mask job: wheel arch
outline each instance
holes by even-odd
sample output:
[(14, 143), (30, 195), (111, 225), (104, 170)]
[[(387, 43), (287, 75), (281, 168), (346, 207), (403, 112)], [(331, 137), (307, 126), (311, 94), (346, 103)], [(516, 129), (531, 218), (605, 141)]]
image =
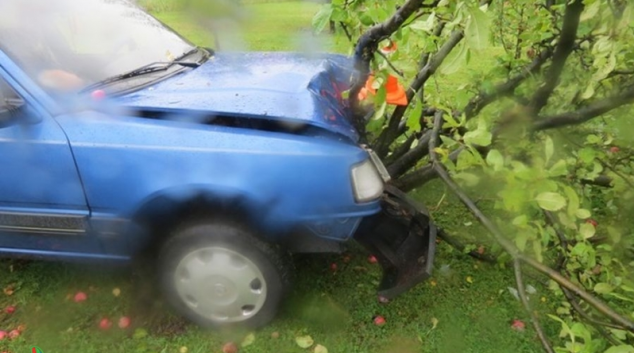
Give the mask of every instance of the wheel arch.
[(258, 201), (256, 197), (243, 190), (207, 185), (189, 185), (159, 191), (154, 193), (143, 200), (130, 216), (132, 227), (141, 239), (137, 239), (131, 244), (133, 253), (155, 253), (168, 238), (174, 229), (185, 222), (192, 222), (204, 219), (220, 218), (237, 222), (252, 229), (257, 229), (265, 241), (271, 236), (262, 225), (266, 217), (266, 210), (265, 203)]

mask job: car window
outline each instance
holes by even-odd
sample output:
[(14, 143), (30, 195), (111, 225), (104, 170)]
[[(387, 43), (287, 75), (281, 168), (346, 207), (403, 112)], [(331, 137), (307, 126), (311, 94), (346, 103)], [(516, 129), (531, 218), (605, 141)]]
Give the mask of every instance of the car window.
[(23, 104), (23, 100), (8, 83), (4, 78), (0, 77), (0, 112), (5, 111), (11, 110), (19, 107)]

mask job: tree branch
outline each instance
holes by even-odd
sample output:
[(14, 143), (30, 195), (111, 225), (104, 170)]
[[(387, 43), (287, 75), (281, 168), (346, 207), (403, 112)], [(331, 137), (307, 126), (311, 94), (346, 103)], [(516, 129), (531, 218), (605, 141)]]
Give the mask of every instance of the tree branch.
[(392, 154), (385, 159), (384, 164), (389, 165), (391, 161), (396, 160), (400, 158), (409, 151), (410, 151), (411, 146), (416, 139), (417, 138), (417, 134), (416, 133), (412, 133), (407, 137), (406, 141), (401, 144)]
[[(424, 85), (427, 80), (432, 76), (448, 55), (463, 38), (464, 34), (462, 30), (454, 30), (449, 38), (433, 56), (428, 60), (422, 60), (427, 62), (417, 74), (411, 84), (406, 93), (408, 102), (411, 102), (415, 95)], [(375, 151), (380, 157), (384, 157), (387, 153), (390, 145), (398, 136), (397, 130), (400, 122), (409, 105), (405, 106), (399, 106), (395, 108), (389, 120), (387, 128), (380, 135), (374, 147)], [(440, 24), (437, 28), (443, 29), (445, 24)]]
[(514, 261), (514, 268), (518, 293), (518, 294), (525, 309), (529, 314), (535, 330), (540, 340), (545, 351), (549, 353), (554, 353), (552, 346), (547, 339), (539, 322), (535, 313), (531, 310), (530, 305), (526, 296), (524, 284), (522, 277), (521, 265), (520, 260), (516, 258)]
[(634, 322), (619, 314), (606, 304), (566, 278), (562, 274), (539, 262), (521, 253), (510, 240), (507, 239), (453, 180), (444, 167), (438, 160), (437, 156), (434, 150), (442, 121), (442, 117), (436, 117), (434, 124), (433, 136), (430, 140), (430, 158), (434, 169), (449, 188), (481, 223), (486, 227), (496, 240), (513, 259), (518, 259), (527, 264), (559, 284), (562, 288), (566, 288), (592, 306), (599, 312), (614, 322), (627, 328), (629, 331), (634, 332)]
[(376, 52), (385, 60), (392, 70), (396, 72), (399, 76), (404, 77), (404, 76), (403, 72), (394, 66), (393, 64), (385, 54), (379, 50), (379, 51)]
[(597, 101), (581, 109), (552, 116), (545, 117), (533, 124), (532, 129), (533, 131), (537, 131), (563, 127), (566, 126), (581, 124), (606, 113), (621, 106), (634, 103), (634, 87), (631, 87), (618, 95)]
[(349, 105), (352, 109), (353, 115), (353, 124), (364, 140), (365, 137), (365, 123), (364, 114), (359, 103), (358, 95), (368, 78), (370, 71), (370, 63), (376, 50), (380, 41), (388, 37), (402, 26), (403, 23), (423, 5), (423, 0), (407, 0), (389, 19), (382, 23), (375, 25), (365, 32), (359, 39), (356, 45), (354, 55), (357, 74), (350, 90), (349, 99)]
[[(412, 167), (423, 157), (428, 154), (428, 147), (429, 139), (431, 136), (431, 131), (425, 131), (419, 140), (417, 145), (412, 149), (406, 153), (404, 155), (387, 166), (388, 171), (393, 178), (397, 178), (399, 177)], [(442, 114), (442, 112), (438, 112), (435, 114)]]
[(534, 114), (538, 114), (545, 105), (559, 83), (560, 77), (564, 69), (565, 64), (568, 57), (573, 50), (577, 32), (580, 20), (580, 16), (584, 8), (583, 0), (576, 0), (566, 6), (560, 38), (553, 55), (552, 63), (546, 75), (544, 84), (537, 91), (532, 98), (531, 110)]
[(518, 86), (529, 77), (538, 71), (546, 61), (546, 60), (552, 56), (552, 51), (547, 48), (534, 58), (532, 62), (522, 69), (521, 72), (509, 79), (505, 82), (497, 85), (490, 93), (481, 92), (476, 96), (470, 100), (463, 110), (468, 120), (469, 119), (475, 116), (485, 107), (491, 103), (502, 97), (513, 95)]
[[(445, 232), (444, 229), (438, 229), (437, 234), (438, 237), (456, 249), (460, 252), (463, 253), (466, 246), (456, 239)], [(497, 263), (497, 258), (494, 257), (488, 254), (481, 254), (476, 251), (471, 251), (466, 254), (481, 261), (493, 264)]]
[[(470, 100), (463, 110), (468, 118), (475, 116), (485, 107), (503, 96), (511, 95), (522, 82), (540, 69), (543, 63), (552, 55), (552, 51), (547, 49), (542, 52), (528, 65), (521, 70), (521, 72), (507, 81), (496, 86), (492, 92), (488, 93), (481, 93)], [(419, 142), (419, 144), (401, 157), (388, 165), (388, 170), (394, 179), (401, 176), (411, 168), (423, 157), (428, 154), (428, 145), (429, 137), (427, 132)], [(399, 183), (409, 190), (419, 183), (424, 183), (432, 179), (435, 173), (427, 169), (423, 169), (414, 172), (406, 177)]]

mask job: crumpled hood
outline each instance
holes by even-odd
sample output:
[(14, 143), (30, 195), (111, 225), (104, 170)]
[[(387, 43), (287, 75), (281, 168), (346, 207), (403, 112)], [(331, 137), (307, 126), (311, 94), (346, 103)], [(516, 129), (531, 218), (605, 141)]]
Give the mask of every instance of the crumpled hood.
[(309, 124), (346, 136), (356, 142), (359, 135), (346, 118), (351, 114), (346, 102), (340, 94), (349, 88), (349, 82), (352, 71), (352, 61), (343, 56), (335, 55), (308, 56), (294, 53), (277, 53), (217, 53), (200, 67), (185, 72), (146, 88), (120, 97), (119, 101), (125, 105), (139, 108), (206, 111), (219, 114), (250, 118), (262, 118)]

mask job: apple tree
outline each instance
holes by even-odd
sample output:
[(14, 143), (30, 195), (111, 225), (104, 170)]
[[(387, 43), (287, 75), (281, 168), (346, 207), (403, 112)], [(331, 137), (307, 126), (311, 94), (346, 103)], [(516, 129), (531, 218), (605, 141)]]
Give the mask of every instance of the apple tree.
[[(323, 5), (312, 21), (316, 31), (323, 31), (332, 21), (349, 41), (357, 71), (344, 97), (354, 113), (353, 122), (366, 142), (381, 156), (393, 179), (392, 183), (405, 191), (423, 190), (431, 180), (441, 179), (488, 231), (497, 247), (495, 261), (513, 268), (521, 301), (530, 314), (536, 332), (547, 352), (634, 352), (634, 258), (631, 248), (634, 238), (634, 172), (634, 60), (634, 3), (628, 0), (481, 0), (335, 0)], [(541, 273), (560, 306), (554, 312), (537, 317), (524, 293), (524, 272)], [(540, 324), (545, 320), (556, 320), (561, 326), (560, 337), (547, 337)], [(443, 232), (441, 238), (467, 251), (472, 248)], [(473, 195), (486, 194), (490, 208), (485, 213)], [(485, 259), (491, 258), (473, 250), (472, 255)]]

